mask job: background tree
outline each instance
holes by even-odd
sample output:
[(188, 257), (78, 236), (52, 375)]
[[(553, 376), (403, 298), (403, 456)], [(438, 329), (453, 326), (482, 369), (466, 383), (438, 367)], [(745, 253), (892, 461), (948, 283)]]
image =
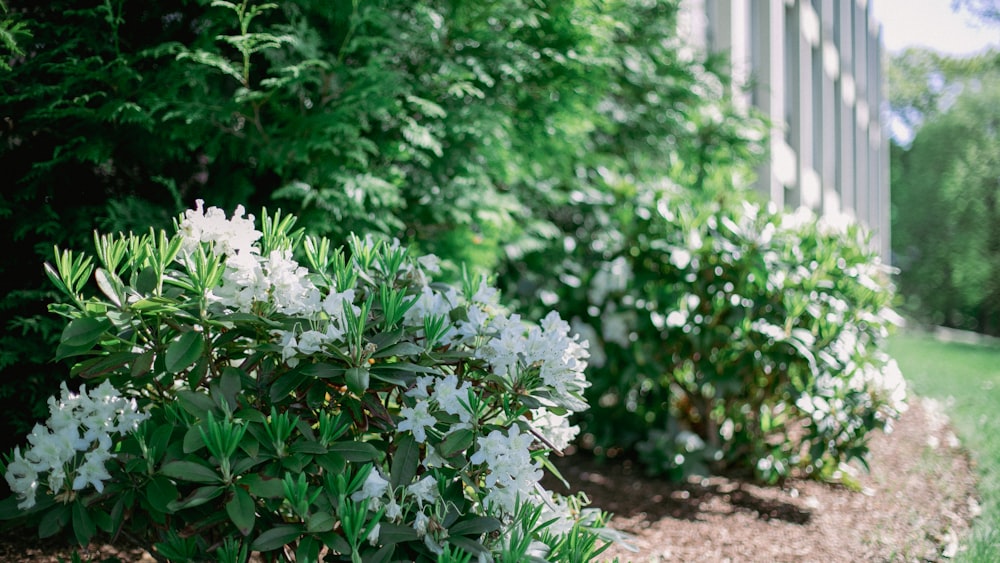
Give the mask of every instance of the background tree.
[[(995, 52), (960, 61), (920, 51), (909, 51), (893, 61), (890, 90), (894, 109), (910, 112), (915, 133), (909, 147), (893, 146), (893, 249), (900, 272), (900, 289), (907, 298), (910, 312), (926, 321), (996, 333), (998, 329), (996, 289), (993, 282), (998, 272), (997, 210), (998, 144), (997, 131), (1000, 115), (997, 110), (999, 76)], [(928, 83), (921, 94), (920, 81)]]

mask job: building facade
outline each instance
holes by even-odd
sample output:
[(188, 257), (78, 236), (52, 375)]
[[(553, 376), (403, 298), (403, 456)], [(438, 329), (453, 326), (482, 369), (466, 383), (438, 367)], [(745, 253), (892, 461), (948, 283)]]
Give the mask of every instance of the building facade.
[(866, 224), (885, 263), (890, 257), (889, 160), (888, 137), (882, 117), (883, 90), (881, 27), (873, 17), (869, 0), (682, 0), (684, 17), (681, 26), (696, 48), (729, 55), (737, 99), (762, 111), (772, 123), (769, 160), (758, 173), (757, 188), (776, 203), (792, 207), (804, 206), (824, 215), (846, 214)]

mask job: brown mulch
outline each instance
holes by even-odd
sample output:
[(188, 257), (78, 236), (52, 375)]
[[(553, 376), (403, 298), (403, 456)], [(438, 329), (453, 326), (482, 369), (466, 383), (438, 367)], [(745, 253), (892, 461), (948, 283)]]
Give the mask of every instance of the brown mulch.
[(937, 403), (915, 399), (888, 436), (880, 432), (871, 440), (870, 473), (861, 470), (855, 475), (861, 490), (811, 481), (789, 480), (781, 487), (761, 487), (746, 481), (721, 477), (695, 479), (680, 485), (645, 477), (641, 469), (626, 462), (600, 464), (577, 455), (557, 460), (556, 464), (574, 489), (586, 491), (594, 505), (614, 514), (611, 526), (630, 535), (633, 551), (617, 545), (601, 556), (603, 561), (618, 556), (620, 561), (649, 562), (879, 562), (942, 561), (954, 556), (979, 509), (973, 473), (967, 452), (960, 447)]
[[(790, 480), (781, 487), (762, 487), (746, 481), (714, 476), (677, 485), (644, 476), (641, 469), (626, 462), (598, 463), (582, 454), (554, 460), (574, 490), (585, 490), (595, 505), (615, 514), (610, 526), (629, 534), (633, 551), (617, 544), (601, 558), (619, 557), (622, 562), (700, 561), (709, 562), (878, 562), (941, 561), (954, 556), (978, 509), (974, 477), (967, 453), (957, 444), (938, 405), (914, 399), (890, 435), (877, 434), (871, 442), (870, 473), (857, 473), (860, 490), (809, 481)], [(63, 544), (7, 532), (0, 535), (0, 562), (69, 562), (72, 549)], [(82, 552), (84, 561), (148, 562), (153, 560), (139, 549), (101, 545)]]

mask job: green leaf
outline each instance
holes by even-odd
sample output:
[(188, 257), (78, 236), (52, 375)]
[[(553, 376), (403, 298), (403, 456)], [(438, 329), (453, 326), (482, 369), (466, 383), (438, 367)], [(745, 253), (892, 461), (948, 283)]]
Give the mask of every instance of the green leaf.
[(240, 486), (233, 487), (234, 496), (225, 506), (226, 511), (230, 519), (240, 532), (245, 536), (249, 535), (253, 528), (256, 518), (256, 506), (254, 501), (249, 492), (244, 488)]
[(379, 537), (379, 543), (386, 545), (394, 545), (400, 543), (419, 540), (419, 537), (414, 529), (410, 526), (400, 524), (396, 524), (388, 522), (383, 522), (380, 524)]
[(151, 370), (155, 358), (155, 354), (153, 350), (149, 350), (137, 356), (131, 368), (131, 378), (137, 378), (143, 376)]
[(97, 531), (96, 525), (82, 502), (78, 500), (72, 504), (72, 525), (75, 538), (80, 546), (87, 546)]
[(175, 512), (183, 509), (196, 507), (204, 504), (214, 499), (222, 494), (226, 489), (221, 486), (205, 486), (196, 489), (186, 497), (172, 502), (168, 506), (169, 512)]
[(207, 394), (185, 389), (176, 392), (177, 402), (179, 406), (192, 415), (198, 418), (203, 419), (207, 418), (209, 412), (215, 412), (216, 405)]
[(217, 54), (201, 50), (197, 51), (180, 53), (177, 57), (179, 59), (188, 59), (200, 64), (214, 68), (243, 84), (243, 77), (241, 71), (228, 60)]
[(261, 498), (275, 499), (284, 497), (284, 491), (282, 483), (282, 479), (278, 478), (264, 476), (259, 474), (251, 474), (241, 477), (238, 483), (241, 486), (247, 487), (252, 495)]
[(480, 542), (472, 540), (463, 536), (454, 536), (448, 538), (448, 542), (475, 556), (482, 554), (488, 554), (489, 552)]
[(347, 369), (345, 374), (346, 384), (349, 390), (357, 396), (363, 395), (368, 388), (370, 381), (369, 369), (366, 367), (355, 367)]
[(237, 397), (242, 389), (242, 383), (243, 371), (237, 368), (230, 366), (226, 366), (223, 370), (218, 384), (220, 392), (230, 406), (234, 409), (238, 406)]
[(163, 475), (155, 475), (145, 489), (146, 498), (152, 508), (162, 512), (170, 512), (169, 508), (169, 504), (177, 500), (179, 493), (177, 488), (172, 481)]
[(251, 543), (251, 549), (257, 551), (271, 551), (282, 547), (292, 542), (301, 536), (302, 532), (299, 526), (287, 525), (281, 525), (264, 532)]
[(365, 563), (389, 563), (392, 559), (395, 549), (395, 545), (390, 544), (384, 546), (374, 553), (365, 557)]
[(336, 377), (343, 375), (346, 370), (345, 368), (325, 363), (308, 364), (299, 370), (302, 373), (310, 377), (325, 379)]
[(296, 561), (319, 561), (319, 552), (323, 544), (313, 536), (306, 536), (300, 540), (296, 550)]
[(444, 457), (449, 457), (465, 450), (472, 446), (475, 436), (472, 430), (466, 429), (460, 429), (448, 435), (437, 447), (440, 454)]
[(220, 482), (220, 476), (215, 470), (196, 462), (180, 460), (176, 460), (164, 464), (160, 469), (160, 473), (165, 476), (184, 481), (212, 484)]
[(110, 274), (104, 269), (99, 267), (95, 270), (94, 277), (99, 288), (115, 306), (120, 308), (124, 299), (124, 287), (121, 281), (117, 279), (114, 275)]
[(136, 358), (136, 354), (132, 352), (117, 352), (108, 355), (90, 359), (82, 362), (74, 366), (70, 374), (84, 378), (91, 378), (114, 372), (123, 367)]
[(465, 520), (456, 523), (448, 529), (449, 536), (478, 536), (482, 534), (496, 531), (502, 528), (502, 524), (498, 519), (490, 517), (476, 517)]
[(168, 372), (176, 374), (195, 363), (202, 353), (204, 348), (204, 340), (201, 332), (189, 331), (182, 334), (178, 337), (168, 346), (165, 357), (165, 367)]
[(419, 355), (425, 352), (425, 348), (412, 342), (403, 341), (378, 350), (373, 355), (373, 357), (378, 358), (397, 356), (408, 356)]
[(48, 512), (43, 516), (38, 526), (39, 538), (45, 538), (52, 537), (61, 531), (71, 519), (71, 512), (70, 507), (64, 504), (57, 504)]
[(329, 450), (344, 455), (342, 456), (350, 462), (361, 463), (378, 460), (381, 452), (373, 446), (365, 442), (360, 442), (350, 441), (348, 442), (338, 442), (329, 446)]
[(333, 530), (338, 520), (331, 514), (327, 512), (317, 512), (309, 516), (307, 523), (307, 531), (310, 533), (321, 533)]
[(412, 480), (416, 474), (419, 464), (420, 449), (414, 437), (410, 434), (403, 434), (397, 441), (390, 471), (390, 482), (393, 489), (403, 485), (408, 485)]
[(151, 266), (145, 268), (139, 272), (135, 279), (134, 289), (141, 294), (148, 294), (153, 292), (157, 288), (157, 284), (159, 280), (155, 269)]
[(327, 454), (314, 457), (316, 463), (325, 470), (333, 474), (337, 474), (343, 472), (346, 468), (347, 459), (343, 455), (333, 452), (328, 452)]
[(83, 317), (72, 320), (63, 331), (56, 353), (56, 361), (90, 351), (100, 340), (103, 335), (111, 326), (110, 320), (104, 318)]
[(301, 385), (309, 377), (302, 372), (296, 371), (290, 371), (280, 376), (271, 385), (269, 391), (269, 396), (271, 401), (276, 403), (280, 402), (287, 397)]
[(141, 313), (151, 314), (168, 313), (178, 311), (177, 303), (173, 300), (165, 297), (152, 297), (143, 299), (129, 305), (131, 309)]
[(203, 423), (190, 426), (185, 433), (182, 443), (182, 449), (185, 454), (190, 454), (196, 452), (206, 446), (205, 441), (202, 436), (202, 431), (207, 431), (207, 426)]
[(322, 455), (327, 453), (328, 449), (321, 444), (313, 440), (299, 439), (290, 446), (289, 451), (293, 453), (300, 453), (316, 455)]

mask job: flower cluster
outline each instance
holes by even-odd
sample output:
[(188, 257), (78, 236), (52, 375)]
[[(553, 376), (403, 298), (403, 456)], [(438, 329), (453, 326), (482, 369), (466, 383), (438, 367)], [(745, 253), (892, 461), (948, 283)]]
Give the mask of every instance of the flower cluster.
[(11, 489), (19, 498), (19, 508), (28, 509), (35, 505), (37, 491), (43, 483), (48, 492), (70, 498), (76, 492), (90, 485), (100, 492), (110, 476), (104, 464), (114, 456), (111, 451), (114, 438), (135, 430), (149, 415), (138, 410), (135, 400), (123, 398), (107, 380), (89, 392), (84, 384), (78, 394), (71, 393), (63, 382), (60, 399), (49, 398), (50, 416), (45, 425), (37, 424), (28, 438), (31, 447), (22, 455), (20, 448), (15, 448), (13, 460), (8, 466), (5, 478)]

